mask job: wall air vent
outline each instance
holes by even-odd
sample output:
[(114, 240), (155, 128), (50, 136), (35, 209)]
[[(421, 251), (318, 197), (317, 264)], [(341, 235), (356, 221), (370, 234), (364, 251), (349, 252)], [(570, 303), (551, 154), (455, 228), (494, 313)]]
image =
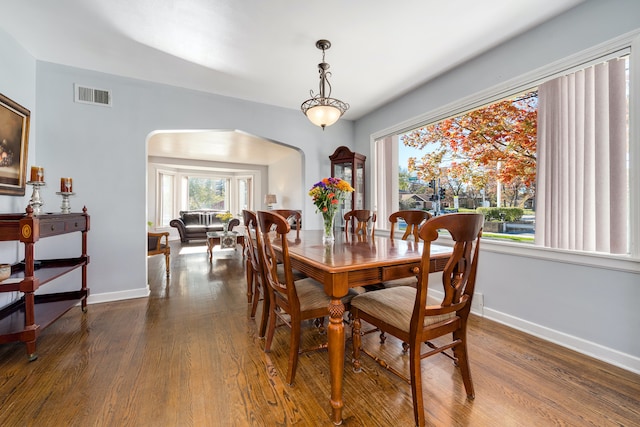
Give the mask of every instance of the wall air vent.
[(75, 102), (95, 105), (108, 106), (112, 106), (112, 94), (110, 90), (108, 90), (93, 88), (76, 84), (74, 84)]

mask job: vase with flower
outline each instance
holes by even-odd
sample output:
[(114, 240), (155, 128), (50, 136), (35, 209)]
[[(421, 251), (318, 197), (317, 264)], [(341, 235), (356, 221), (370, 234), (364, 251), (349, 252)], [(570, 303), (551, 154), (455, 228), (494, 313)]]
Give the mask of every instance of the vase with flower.
[(225, 235), (228, 234), (228, 229), (230, 220), (234, 217), (233, 216), (229, 211), (225, 211), (227, 212), (217, 214), (216, 217), (220, 219), (222, 223), (223, 227), (223, 232)]
[(323, 244), (331, 243), (335, 240), (334, 233), (334, 218), (341, 201), (342, 201), (347, 193), (355, 191), (348, 182), (339, 178), (331, 177), (325, 178), (313, 185), (308, 194), (312, 197), (317, 212), (321, 213), (323, 220)]

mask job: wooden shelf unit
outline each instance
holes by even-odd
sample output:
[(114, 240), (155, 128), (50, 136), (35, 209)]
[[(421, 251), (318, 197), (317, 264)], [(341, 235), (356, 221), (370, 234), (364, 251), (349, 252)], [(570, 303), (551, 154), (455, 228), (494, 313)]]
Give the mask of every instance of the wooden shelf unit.
[[(89, 262), (87, 251), (87, 234), (90, 228), (90, 218), (85, 207), (82, 213), (47, 213), (35, 216), (29, 206), (26, 214), (0, 214), (0, 241), (21, 241), (25, 246), (25, 260), (13, 265), (10, 278), (0, 283), (0, 293), (13, 292), (23, 293), (19, 298), (0, 309), (0, 344), (19, 341), (25, 343), (29, 360), (37, 359), (36, 340), (40, 332), (80, 302), (83, 311), (86, 312), (89, 290), (87, 286), (87, 266)], [(42, 238), (71, 233), (81, 232), (81, 256), (75, 258), (34, 260), (35, 243)], [(35, 290), (79, 268), (82, 270), (80, 288), (74, 291), (35, 295)]]

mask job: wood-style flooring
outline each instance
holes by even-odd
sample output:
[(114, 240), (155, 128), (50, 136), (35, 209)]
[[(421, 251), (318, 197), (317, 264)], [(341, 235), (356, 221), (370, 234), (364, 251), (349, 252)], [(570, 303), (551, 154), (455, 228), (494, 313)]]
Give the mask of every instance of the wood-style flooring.
[[(216, 253), (210, 265), (204, 245), (172, 243), (171, 279), (164, 278), (164, 256), (149, 257), (150, 298), (90, 305), (85, 315), (76, 307), (43, 332), (37, 342), (39, 358), (29, 364), (23, 343), (0, 345), (0, 426), (331, 426), (330, 418), (328, 364), (326, 351), (301, 354), (294, 386), (283, 383), (287, 365), (289, 329), (278, 328), (270, 354), (263, 351), (264, 341), (256, 336), (257, 321), (249, 318), (243, 260), (240, 250), (227, 259)], [(422, 361), (427, 423), (432, 426), (640, 426), (640, 376), (609, 365), (482, 318), (472, 319), (469, 334), (471, 368), (477, 398), (467, 401), (460, 376), (450, 359), (440, 355)], [(410, 386), (363, 355), (364, 372), (354, 373), (350, 366), (351, 342), (346, 345), (344, 426), (412, 426), (413, 422)], [(389, 337), (384, 347), (388, 361), (400, 370), (408, 368), (408, 358), (402, 355), (400, 343)], [(304, 341), (322, 341), (325, 337), (310, 323), (304, 333)], [(370, 348), (379, 348), (376, 333), (365, 336)]]

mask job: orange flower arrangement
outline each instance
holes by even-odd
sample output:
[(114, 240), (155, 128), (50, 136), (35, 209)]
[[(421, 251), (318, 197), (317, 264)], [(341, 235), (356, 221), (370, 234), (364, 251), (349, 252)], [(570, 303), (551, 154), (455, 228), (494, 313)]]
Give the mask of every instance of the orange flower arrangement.
[(346, 193), (355, 191), (348, 182), (339, 178), (330, 177), (324, 179), (313, 185), (309, 192), (317, 211), (321, 213), (323, 217), (325, 241), (333, 241), (333, 219), (340, 203)]

